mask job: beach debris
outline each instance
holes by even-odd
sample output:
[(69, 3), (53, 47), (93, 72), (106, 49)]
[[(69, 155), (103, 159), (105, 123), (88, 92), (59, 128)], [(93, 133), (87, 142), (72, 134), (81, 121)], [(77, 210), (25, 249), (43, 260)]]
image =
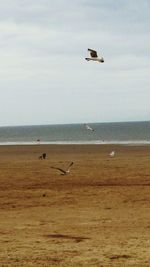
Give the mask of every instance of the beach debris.
[(94, 131), (94, 129), (87, 124), (84, 124), (86, 129), (92, 131)]
[(66, 170), (62, 169), (63, 168), (55, 167), (51, 166), (51, 168), (58, 170), (61, 172), (61, 175), (68, 175), (66, 174), (70, 173), (71, 166), (73, 165), (73, 162), (71, 162)]
[(110, 152), (109, 156), (110, 154), (110, 157), (114, 157), (115, 155), (115, 151), (111, 151), (113, 152)]
[(85, 60), (90, 61), (96, 61), (102, 63), (104, 63), (104, 58), (101, 56), (98, 57), (97, 51), (96, 51), (92, 49), (88, 48), (89, 56), (90, 57), (85, 58)]
[(42, 159), (40, 160), (45, 159), (46, 159), (46, 153), (44, 153), (38, 157), (40, 158), (38, 159)]

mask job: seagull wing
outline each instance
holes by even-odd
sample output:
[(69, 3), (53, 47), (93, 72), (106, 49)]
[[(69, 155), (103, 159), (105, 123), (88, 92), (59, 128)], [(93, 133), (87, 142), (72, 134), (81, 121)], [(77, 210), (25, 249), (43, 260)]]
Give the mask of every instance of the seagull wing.
[(87, 130), (95, 131), (94, 130), (94, 129), (90, 127), (90, 126), (86, 124), (85, 126)]
[(63, 169), (56, 167), (50, 167), (57, 170), (58, 170), (64, 174), (66, 174), (66, 170), (65, 172)]
[(90, 53), (91, 57), (96, 58), (98, 57), (97, 53), (98, 52), (92, 49), (88, 48), (88, 50)]
[(101, 62), (104, 62), (104, 59), (100, 54), (99, 57), (101, 60)]
[(69, 165), (70, 168), (73, 164), (73, 163), (72, 161)]
[(90, 129), (89, 125), (85, 124), (86, 129), (89, 130)]
[(73, 162), (71, 162), (68, 167), (67, 171), (70, 170), (70, 169), (73, 164)]

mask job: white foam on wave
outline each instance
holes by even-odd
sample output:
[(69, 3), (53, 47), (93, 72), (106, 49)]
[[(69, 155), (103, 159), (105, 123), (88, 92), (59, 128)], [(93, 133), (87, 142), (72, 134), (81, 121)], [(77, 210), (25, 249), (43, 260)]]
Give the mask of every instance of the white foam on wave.
[(148, 145), (150, 144), (150, 140), (139, 140), (119, 141), (113, 140), (109, 141), (105, 140), (92, 140), (90, 141), (44, 141), (36, 142), (38, 141), (29, 142), (25, 141), (17, 142), (0, 142), (1, 147), (2, 146), (7, 145), (5, 146), (14, 145), (49, 145), (53, 144), (58, 145), (91, 145), (106, 145), (110, 144), (111, 145), (115, 144), (122, 145), (128, 145), (132, 146), (137, 145)]

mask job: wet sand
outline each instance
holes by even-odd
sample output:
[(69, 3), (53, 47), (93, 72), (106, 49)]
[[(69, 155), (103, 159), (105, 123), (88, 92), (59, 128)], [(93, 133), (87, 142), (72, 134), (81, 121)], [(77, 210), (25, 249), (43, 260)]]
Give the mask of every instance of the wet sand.
[[(150, 267), (150, 146), (92, 145), (36, 145), (34, 146), (0, 146), (0, 267), (28, 267), (32, 266), (39, 267), (63, 266), (72, 267), (84, 266), (99, 267)], [(69, 175), (60, 175), (60, 171), (50, 168), (50, 166), (65, 167), (71, 161), (75, 162)], [(38, 156), (43, 152), (47, 153), (47, 158), (39, 161)], [(110, 158), (109, 153), (113, 150), (117, 151), (115, 158)]]

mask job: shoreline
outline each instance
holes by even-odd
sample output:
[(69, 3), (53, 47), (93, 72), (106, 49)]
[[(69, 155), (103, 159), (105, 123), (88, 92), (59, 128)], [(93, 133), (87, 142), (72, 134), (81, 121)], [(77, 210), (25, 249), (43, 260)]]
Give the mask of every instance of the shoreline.
[(0, 146), (30, 146), (47, 145), (81, 145), (96, 145), (100, 146), (107, 145), (113, 145), (134, 146), (148, 146), (150, 145), (150, 141), (106, 141), (102, 142), (98, 141), (64, 141), (59, 141), (55, 142), (0, 142)]

